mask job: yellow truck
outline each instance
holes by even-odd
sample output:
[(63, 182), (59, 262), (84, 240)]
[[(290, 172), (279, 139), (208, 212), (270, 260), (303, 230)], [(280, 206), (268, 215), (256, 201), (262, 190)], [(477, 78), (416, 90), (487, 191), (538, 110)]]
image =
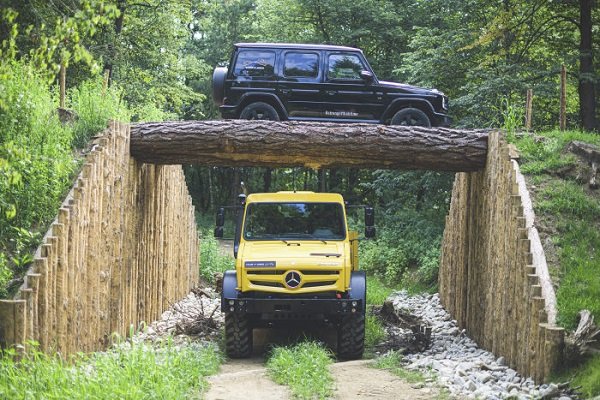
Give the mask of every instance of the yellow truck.
[[(366, 279), (364, 271), (358, 271), (358, 232), (348, 230), (346, 207), (342, 195), (331, 193), (296, 192), (242, 194), (237, 208), (234, 242), (235, 269), (224, 273), (221, 300), (221, 308), (225, 315), (226, 352), (229, 357), (238, 358), (249, 357), (252, 352), (253, 328), (289, 325), (295, 322), (315, 321), (335, 326), (337, 330), (337, 352), (339, 358), (354, 359), (362, 357), (364, 346), (366, 297)], [(373, 207), (365, 207), (365, 237), (371, 238), (375, 236)], [(217, 211), (215, 237), (223, 237), (224, 207)]]

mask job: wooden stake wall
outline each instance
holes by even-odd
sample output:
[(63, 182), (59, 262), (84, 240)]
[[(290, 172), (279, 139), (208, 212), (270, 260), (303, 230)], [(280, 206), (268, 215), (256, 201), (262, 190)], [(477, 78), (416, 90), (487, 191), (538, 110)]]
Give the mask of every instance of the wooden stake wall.
[(479, 345), (499, 356), (504, 356), (509, 366), (539, 382), (544, 381), (557, 366), (560, 361), (564, 339), (564, 330), (548, 323), (544, 306), (545, 302), (532, 259), (521, 199), (516, 181), (516, 174), (508, 154), (508, 147), (498, 132), (489, 135), (486, 167), (483, 171), (457, 174), (454, 185), (450, 210), (444, 234), (439, 276), (440, 296), (444, 306)]
[(105, 348), (114, 332), (126, 337), (131, 327), (137, 328), (142, 321), (153, 321), (172, 304), (185, 296), (198, 281), (198, 242), (193, 208), (180, 165), (147, 165), (135, 160), (129, 156), (129, 125), (113, 122), (110, 127), (95, 143), (72, 190), (65, 201), (36, 254), (35, 261), (15, 299), (0, 301), (0, 344), (7, 346), (26, 343), (29, 339), (39, 342), (42, 350), (69, 354), (81, 351), (93, 351)]

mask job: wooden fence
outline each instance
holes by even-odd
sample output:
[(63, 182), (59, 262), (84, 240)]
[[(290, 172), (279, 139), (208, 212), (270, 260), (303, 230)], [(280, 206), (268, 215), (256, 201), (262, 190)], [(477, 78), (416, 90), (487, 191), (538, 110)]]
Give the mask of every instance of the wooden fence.
[(504, 356), (509, 366), (539, 382), (547, 379), (560, 361), (564, 339), (564, 330), (547, 322), (545, 303), (536, 269), (532, 264), (531, 245), (523, 212), (523, 206), (516, 179), (516, 172), (510, 159), (507, 145), (499, 133), (492, 133), (489, 138), (486, 168), (482, 171), (456, 174), (450, 210), (444, 234), (439, 277), (440, 295), (444, 306), (479, 345), (499, 356)]
[(169, 306), (185, 296), (198, 281), (198, 240), (193, 208), (180, 165), (151, 165), (138, 162), (129, 156), (129, 125), (113, 122), (103, 135), (96, 139), (73, 188), (62, 205), (56, 219), (47, 233), (21, 288), (13, 300), (0, 300), (0, 345), (9, 346), (36, 340), (43, 351), (56, 351), (66, 354), (82, 351), (93, 351), (105, 348), (114, 332), (126, 336), (131, 328), (137, 329), (142, 321), (152, 322)]

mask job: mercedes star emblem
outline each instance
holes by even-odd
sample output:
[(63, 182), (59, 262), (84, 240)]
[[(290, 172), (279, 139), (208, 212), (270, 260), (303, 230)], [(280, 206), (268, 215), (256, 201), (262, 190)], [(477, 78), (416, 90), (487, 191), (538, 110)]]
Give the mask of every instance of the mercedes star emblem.
[(293, 289), (297, 288), (300, 285), (301, 281), (301, 277), (299, 272), (295, 271), (289, 271), (285, 276), (285, 283), (288, 288)]

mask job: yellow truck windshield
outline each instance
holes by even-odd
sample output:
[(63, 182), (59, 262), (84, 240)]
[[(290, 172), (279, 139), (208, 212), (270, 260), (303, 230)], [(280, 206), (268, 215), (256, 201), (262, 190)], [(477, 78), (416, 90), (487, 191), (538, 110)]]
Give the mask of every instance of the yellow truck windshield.
[(342, 205), (338, 203), (289, 203), (251, 203), (247, 206), (243, 232), (245, 240), (344, 240), (346, 235)]

